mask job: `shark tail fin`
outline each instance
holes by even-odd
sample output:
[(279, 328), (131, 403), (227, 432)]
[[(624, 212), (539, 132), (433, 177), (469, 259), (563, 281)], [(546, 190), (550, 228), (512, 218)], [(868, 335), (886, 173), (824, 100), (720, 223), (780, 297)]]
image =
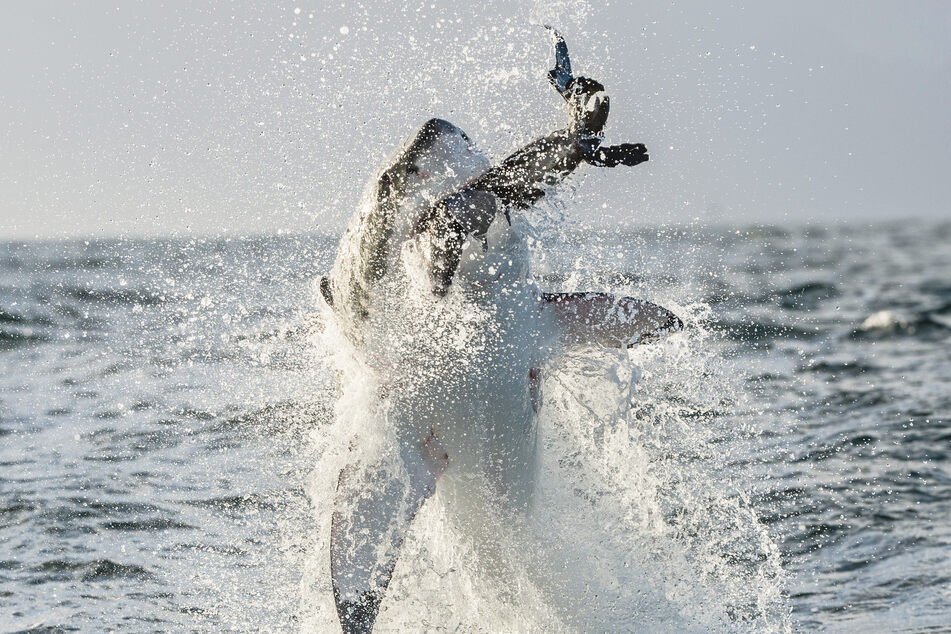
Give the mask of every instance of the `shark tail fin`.
[(343, 631), (347, 634), (366, 634), (371, 632), (411, 522), (425, 501), (434, 493), (437, 479), (448, 464), (448, 456), (443, 453), (433, 434), (416, 450), (403, 452), (402, 464), (397, 469), (384, 459), (372, 464), (350, 463), (340, 473), (331, 524), (331, 577), (336, 608)]

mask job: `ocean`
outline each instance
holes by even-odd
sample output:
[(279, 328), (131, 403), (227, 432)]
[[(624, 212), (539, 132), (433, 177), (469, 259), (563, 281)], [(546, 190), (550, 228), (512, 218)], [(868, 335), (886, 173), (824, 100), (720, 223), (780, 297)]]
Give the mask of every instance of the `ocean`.
[[(684, 317), (686, 332), (629, 351), (575, 350), (546, 370), (539, 424), (543, 482), (538, 521), (559, 545), (549, 548), (561, 564), (541, 574), (530, 567), (501, 582), (479, 568), (463, 537), (443, 520), (438, 492), (418, 518), (381, 611), (376, 631), (951, 631), (951, 239), (951, 223), (908, 223), (617, 229), (544, 226), (537, 233), (535, 274), (545, 291), (608, 290), (657, 301)], [(333, 631), (337, 627), (330, 588), (327, 540), (336, 446), (343, 435), (335, 421), (336, 383), (316, 285), (330, 267), (338, 236), (313, 234), (243, 238), (111, 239), (0, 243), (0, 631)]]

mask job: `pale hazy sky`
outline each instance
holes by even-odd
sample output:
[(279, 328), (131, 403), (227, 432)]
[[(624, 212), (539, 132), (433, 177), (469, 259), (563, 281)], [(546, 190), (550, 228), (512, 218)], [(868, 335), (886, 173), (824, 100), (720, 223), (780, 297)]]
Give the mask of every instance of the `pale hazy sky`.
[(338, 232), (349, 217), (368, 177), (405, 134), (431, 115), (451, 119), (495, 158), (565, 122), (563, 107), (544, 79), (551, 62), (550, 42), (538, 23), (551, 22), (566, 34), (576, 71), (605, 82), (613, 102), (607, 142), (646, 142), (652, 161), (631, 170), (581, 170), (565, 212), (597, 223), (782, 222), (951, 217), (951, 2), (554, 2), (299, 2), (261, 5), (257, 3), (4, 3), (0, 19), (0, 237), (198, 234), (325, 230)]

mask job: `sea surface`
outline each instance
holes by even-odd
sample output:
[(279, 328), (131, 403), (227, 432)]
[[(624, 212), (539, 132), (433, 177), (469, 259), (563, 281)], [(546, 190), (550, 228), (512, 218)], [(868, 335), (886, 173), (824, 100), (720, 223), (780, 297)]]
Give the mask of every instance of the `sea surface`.
[[(504, 626), (523, 631), (951, 631), (951, 224), (908, 222), (889, 224), (608, 230), (548, 227), (538, 232), (536, 277), (547, 290), (609, 290), (652, 299), (683, 314), (688, 332), (629, 352), (575, 352), (546, 374), (541, 420), (550, 473), (572, 483), (560, 520), (581, 551), (611, 541), (627, 548), (568, 558), (567, 576), (611, 575), (624, 617), (589, 621), (582, 592), (547, 607), (544, 591), (525, 602), (487, 591), (439, 524), (437, 499), (408, 547), (378, 622), (378, 631), (497, 631)], [(334, 631), (325, 538), (331, 482), (322, 465), (334, 424), (335, 383), (316, 286), (331, 264), (338, 236), (302, 235), (249, 238), (0, 242), (0, 631)], [(572, 510), (584, 504), (598, 522)]]

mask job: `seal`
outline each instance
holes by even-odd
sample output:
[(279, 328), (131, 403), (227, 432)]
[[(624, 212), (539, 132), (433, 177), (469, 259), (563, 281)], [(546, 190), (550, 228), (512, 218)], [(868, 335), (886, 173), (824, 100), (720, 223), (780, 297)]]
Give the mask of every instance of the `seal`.
[[(683, 323), (672, 311), (642, 300), (603, 293), (547, 293), (540, 290), (532, 277), (521, 211), (531, 207), (584, 163), (597, 167), (635, 166), (650, 159), (644, 144), (603, 144), (610, 101), (599, 81), (573, 76), (566, 41), (553, 29), (555, 67), (547, 74), (552, 85), (568, 104), (568, 126), (535, 140), (494, 165), (474, 146), (469, 136), (448, 121), (432, 118), (411, 135), (369, 185), (365, 200), (343, 237), (330, 275), (320, 281), (320, 291), (341, 329), (375, 379), (375, 425), (387, 428), (389, 444), (351, 461), (339, 474), (331, 525), (331, 579), (337, 612), (344, 632), (371, 632), (412, 519), (438, 486), (455, 500), (471, 500), (474, 508), (500, 507), (511, 513), (523, 513), (531, 506), (535, 475), (535, 416), (541, 405), (541, 369), (557, 346), (596, 345), (623, 347), (653, 340), (682, 329)], [(477, 528), (479, 512), (468, 523)]]

